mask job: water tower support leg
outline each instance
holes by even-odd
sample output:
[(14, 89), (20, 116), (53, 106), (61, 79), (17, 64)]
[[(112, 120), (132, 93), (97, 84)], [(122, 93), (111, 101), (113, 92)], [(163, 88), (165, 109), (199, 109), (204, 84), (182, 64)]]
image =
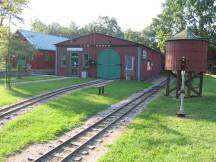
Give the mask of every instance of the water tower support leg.
[(203, 80), (203, 73), (200, 73), (200, 77), (199, 90), (199, 96), (202, 96), (202, 92)]
[(171, 72), (169, 70), (167, 76), (166, 90), (166, 96), (169, 96), (170, 92), (170, 78)]
[(191, 93), (192, 83), (192, 72), (188, 72), (188, 90), (187, 94), (188, 92), (188, 97), (191, 97)]

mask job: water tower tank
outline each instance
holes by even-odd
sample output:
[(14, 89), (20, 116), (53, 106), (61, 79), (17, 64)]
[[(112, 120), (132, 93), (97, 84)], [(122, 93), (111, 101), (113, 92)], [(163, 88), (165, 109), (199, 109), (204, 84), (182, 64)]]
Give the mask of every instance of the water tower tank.
[(170, 39), (166, 41), (165, 70), (174, 71), (182, 70), (180, 68), (181, 61), (180, 63), (180, 61), (183, 56), (185, 56), (186, 60), (186, 71), (199, 72), (206, 72), (207, 70), (207, 59), (208, 41), (200, 37), (195, 35), (189, 28), (186, 28), (186, 29), (176, 35)]

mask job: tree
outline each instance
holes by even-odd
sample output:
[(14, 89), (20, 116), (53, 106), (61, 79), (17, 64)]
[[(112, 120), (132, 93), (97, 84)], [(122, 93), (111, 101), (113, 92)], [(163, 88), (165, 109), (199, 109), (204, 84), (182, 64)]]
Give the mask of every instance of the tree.
[(210, 50), (216, 50), (216, 1), (214, 0), (187, 0), (185, 5), (184, 12), (185, 13), (184, 16), (188, 24), (191, 25), (191, 29), (197, 34), (209, 40), (210, 43), (209, 44)]
[(158, 49), (159, 47), (161, 51), (164, 52), (165, 46), (165, 41), (171, 37), (174, 34), (185, 28), (186, 23), (184, 19), (183, 18), (183, 7), (184, 3), (182, 2), (185, 0), (167, 0), (165, 4), (163, 6), (163, 12), (156, 17), (158, 18), (154, 18), (152, 23), (151, 25), (153, 32), (154, 30), (156, 34), (156, 38), (158, 41), (158, 45), (157, 43)]
[(124, 39), (125, 39), (139, 43), (142, 43), (141, 33), (136, 31), (132, 31), (132, 29), (129, 29), (125, 31), (124, 34)]
[(35, 47), (30, 44), (26, 41), (20, 39), (20, 37), (16, 37), (18, 36), (15, 34), (13, 35), (12, 36), (10, 42), (10, 52), (12, 55), (12, 59), (15, 58), (16, 58), (17, 78), (21, 78), (21, 74), (22, 70), (26, 69), (27, 67), (26, 63), (28, 60), (32, 60), (33, 56), (36, 54), (36, 50)]
[(153, 48), (157, 48), (156, 35), (155, 31), (154, 31), (150, 26), (146, 28), (139, 32), (140, 31), (132, 31), (132, 29), (129, 29), (124, 32), (124, 39), (125, 39), (139, 43)]
[(65, 34), (67, 31), (67, 34), (68, 32), (67, 37), (71, 39), (72, 38), (77, 36), (85, 32), (86, 31), (82, 31), (78, 25), (77, 27), (77, 24), (75, 22), (71, 21), (69, 26), (68, 30), (63, 30)]
[(0, 26), (3, 26), (5, 22), (6, 21), (10, 19), (10, 18), (13, 19), (19, 19), (17, 20), (23, 21), (22, 17), (21, 16), (22, 12), (25, 7), (26, 9), (29, 1), (27, 0), (1, 0), (0, 11)]
[(121, 38), (123, 38), (123, 33), (118, 25), (118, 23), (115, 18), (111, 18), (107, 16), (102, 16), (104, 17), (99, 17), (97, 20), (90, 23), (81, 28), (78, 26), (77, 26), (75, 22), (71, 21), (69, 27), (64, 27), (59, 24), (60, 23), (55, 22), (47, 25), (41, 21), (37, 19), (32, 22), (31, 25), (31, 30), (33, 31), (40, 32), (48, 34), (50, 34), (58, 36), (63, 36), (68, 38), (72, 38), (80, 35), (86, 33), (92, 32), (96, 32), (113, 36)]
[(48, 34), (59, 36), (63, 35), (62, 34), (62, 26), (58, 23), (56, 22), (52, 22), (54, 23), (49, 24), (47, 28)]
[(163, 6), (163, 10), (161, 14), (156, 17), (158, 18), (153, 19), (152, 25), (153, 29), (156, 33), (156, 38), (158, 41), (158, 47), (162, 50), (160, 51), (164, 52), (165, 46), (165, 41), (171, 37), (173, 35), (182, 30), (187, 26), (189, 26), (195, 33), (196, 34), (201, 36), (209, 40), (211, 49), (216, 49), (216, 13), (216, 4), (215, 0), (167, 0)]
[(31, 30), (37, 32), (41, 32), (47, 34), (55, 35), (57, 36), (61, 36), (69, 38), (72, 38), (79, 35), (80, 34), (82, 30), (80, 30), (79, 26), (77, 26), (75, 22), (71, 21), (70, 25), (68, 26), (70, 27), (64, 27), (59, 24), (60, 23), (54, 22), (52, 23), (47, 25), (38, 19), (34, 20), (31, 24)]
[(120, 26), (118, 24), (117, 20), (115, 18), (111, 18), (107, 16), (99, 16), (99, 17), (96, 21), (92, 22), (85, 26), (86, 31), (91, 32), (96, 32), (109, 35), (121, 38), (123, 38), (123, 32), (121, 30)]
[(31, 24), (31, 30), (37, 32), (48, 33), (48, 26), (44, 23), (38, 19), (36, 19), (32, 22), (31, 22), (30, 26)]
[(145, 45), (153, 48), (157, 48), (156, 36), (156, 32), (154, 30), (153, 31), (151, 26), (150, 26), (147, 27), (140, 32), (141, 34), (141, 39), (142, 39), (141, 43)]
[[(10, 75), (12, 66), (11, 59), (12, 56), (10, 52), (11, 52), (11, 45), (12, 40), (10, 28), (10, 24), (13, 23), (14, 20), (17, 20), (22, 21), (23, 20), (21, 16), (22, 10), (27, 7), (28, 1), (29, 0), (3, 0), (2, 2), (1, 0), (0, 11), (0, 28), (1, 32), (0, 36), (0, 55), (3, 59), (5, 63), (6, 73), (6, 87), (11, 88), (11, 77)], [(6, 26), (6, 23), (8, 23), (8, 26)]]

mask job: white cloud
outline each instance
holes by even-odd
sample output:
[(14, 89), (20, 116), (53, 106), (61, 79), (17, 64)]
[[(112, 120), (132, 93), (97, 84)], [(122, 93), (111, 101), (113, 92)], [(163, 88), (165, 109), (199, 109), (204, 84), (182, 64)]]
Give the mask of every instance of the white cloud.
[(29, 25), (31, 21), (37, 18), (48, 24), (53, 22), (57, 22), (64, 26), (68, 26), (71, 20), (72, 21), (76, 22), (79, 26), (83, 26), (88, 23), (95, 20), (100, 16), (106, 16), (115, 17), (123, 30), (130, 28), (134, 30), (140, 30), (144, 28), (150, 24), (153, 17), (160, 13), (162, 9), (162, 4), (165, 0), (59, 0), (30, 0), (29, 9), (24, 9), (23, 15), (25, 22), (24, 24), (18, 24), (17, 28), (21, 28), (29, 29)]

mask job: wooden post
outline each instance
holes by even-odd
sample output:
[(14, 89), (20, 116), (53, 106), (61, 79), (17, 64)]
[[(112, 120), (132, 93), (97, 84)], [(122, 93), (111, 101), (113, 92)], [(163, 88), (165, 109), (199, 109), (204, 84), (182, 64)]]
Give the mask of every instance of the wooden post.
[(199, 96), (202, 96), (202, 92), (203, 80), (203, 73), (200, 73), (200, 77), (199, 90)]
[(102, 94), (104, 94), (104, 86), (102, 86)]
[(166, 96), (169, 96), (170, 92), (170, 76), (171, 74), (170, 73), (172, 72), (168, 71), (167, 79), (166, 90)]
[(98, 90), (98, 94), (101, 95), (101, 87), (99, 87)]
[(191, 93), (192, 81), (192, 72), (189, 71), (188, 74), (188, 83), (187, 88), (188, 86), (188, 92), (187, 93), (188, 97), (191, 97)]

